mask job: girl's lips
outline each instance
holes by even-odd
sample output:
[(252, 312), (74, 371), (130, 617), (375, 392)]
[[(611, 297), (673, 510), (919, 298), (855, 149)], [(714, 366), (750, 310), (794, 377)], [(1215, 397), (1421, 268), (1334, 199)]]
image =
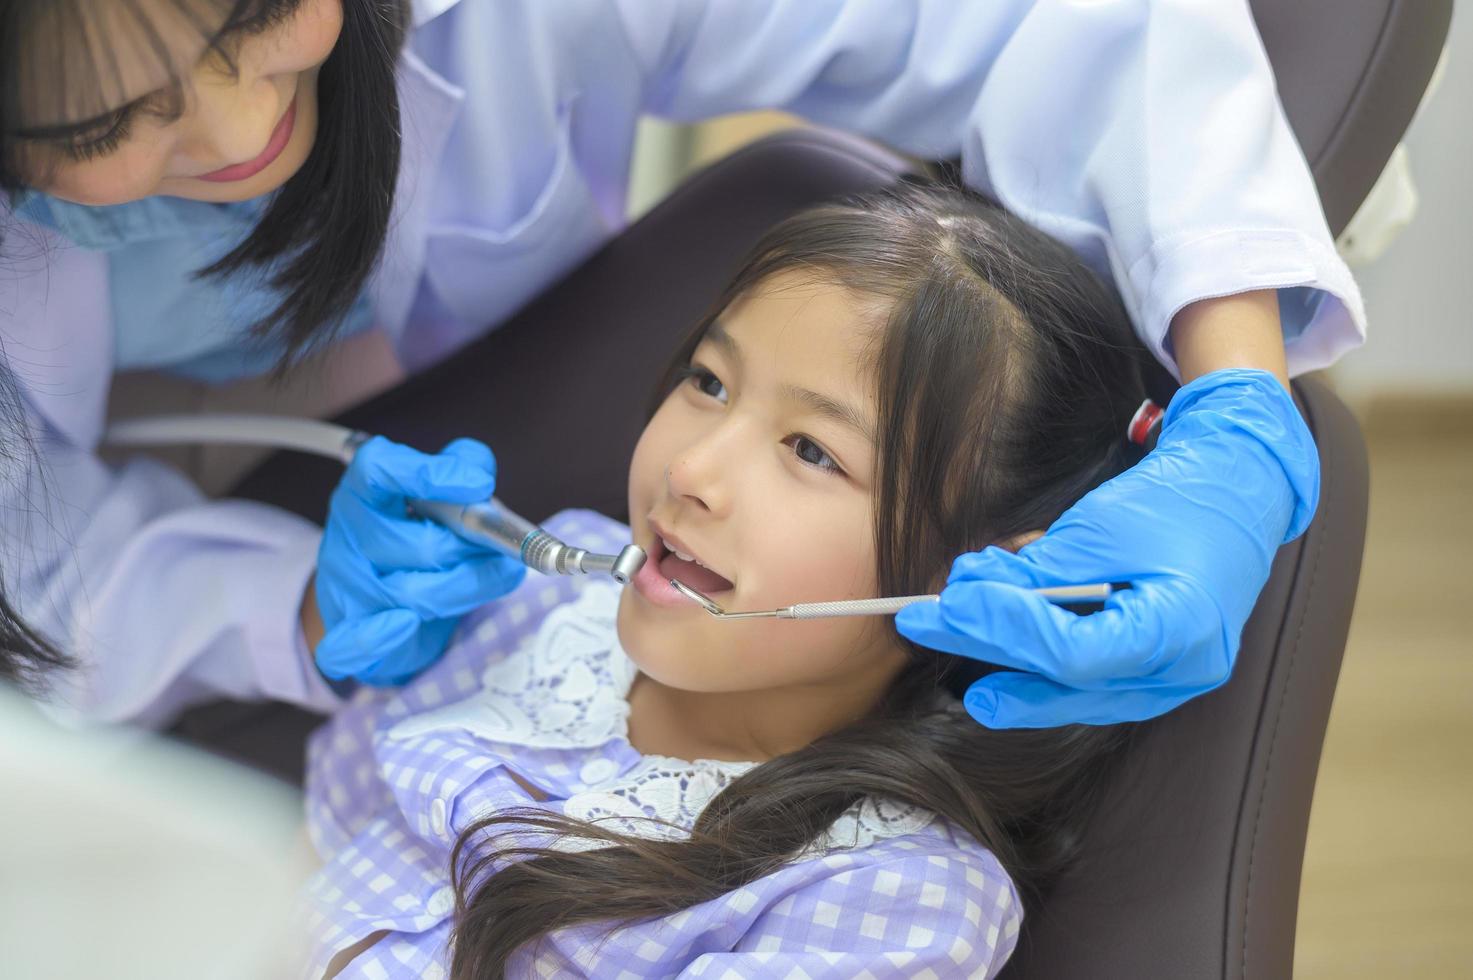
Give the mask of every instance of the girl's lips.
[(659, 563), (652, 554), (632, 579), (630, 583), (639, 595), (655, 606), (672, 608), (682, 606), (697, 608), (693, 602), (674, 589), (659, 569)]
[(714, 595), (734, 589), (733, 583), (714, 571), (697, 562), (683, 559), (674, 554), (668, 553), (659, 562), (659, 571), (664, 578), (678, 580), (702, 593)]
[[(670, 578), (676, 578), (704, 593), (716, 595), (731, 589), (731, 584), (714, 573), (700, 566), (676, 558), (664, 545), (658, 535), (648, 550), (648, 559), (630, 582), (638, 594), (654, 605), (671, 608), (696, 606), (693, 602), (670, 585)], [(679, 570), (671, 569), (673, 563), (681, 566)]]
[(198, 176), (196, 179), (212, 182), (233, 182), (243, 180), (253, 176), (268, 167), (285, 149), (293, 134), (297, 101), (295, 95), (286, 112), (275, 128), (266, 147), (258, 157), (250, 161), (234, 165), (206, 174)]

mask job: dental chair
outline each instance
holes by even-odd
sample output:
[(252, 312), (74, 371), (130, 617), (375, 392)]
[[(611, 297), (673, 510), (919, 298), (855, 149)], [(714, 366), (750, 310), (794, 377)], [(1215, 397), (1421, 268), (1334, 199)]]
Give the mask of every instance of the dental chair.
[[(1283, 977), (1291, 974), (1302, 855), (1317, 766), (1355, 596), (1365, 531), (1368, 476), (1363, 440), (1348, 410), (1322, 380), (1301, 377), (1293, 388), (1320, 449), (1323, 477), (1321, 506), (1306, 535), (1279, 550), (1267, 585), (1245, 630), (1239, 660), (1228, 684), (1139, 729), (1086, 836), (1085, 856), (1030, 921), (1005, 977)], [(342, 423), (432, 450), (459, 435), (477, 436), (495, 447), (503, 476), (497, 495), (534, 520), (574, 505), (624, 515), (626, 467), (667, 353), (713, 300), (745, 252), (770, 225), (808, 204), (890, 183), (918, 166), (869, 143), (821, 131), (797, 129), (751, 145), (694, 176), (655, 209), (496, 331), (448, 361), (341, 417)], [(1446, 37), (1452, 0), (1262, 0), (1253, 4), (1288, 114), (1313, 169), (1331, 226), (1338, 235), (1381, 172), (1421, 98)], [(300, 739), (316, 718), (281, 706), (185, 718), (185, 736), (300, 778)], [(316, 459), (280, 453), (245, 479), (236, 492), (320, 519), (341, 469)], [(559, 397), (548, 399), (536, 365), (557, 365)], [(1153, 381), (1159, 401), (1167, 402), (1174, 384), (1163, 372)]]

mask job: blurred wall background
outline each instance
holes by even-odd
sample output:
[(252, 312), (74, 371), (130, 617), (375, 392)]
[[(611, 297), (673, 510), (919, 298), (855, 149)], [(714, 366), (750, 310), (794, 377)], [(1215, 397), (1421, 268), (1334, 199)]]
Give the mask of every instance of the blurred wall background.
[(1422, 205), (1414, 221), (1379, 260), (1356, 271), (1365, 298), (1371, 327), (1366, 346), (1344, 358), (1334, 371), (1338, 388), (1353, 402), (1365, 404), (1379, 396), (1401, 397), (1410, 394), (1441, 394), (1473, 399), (1473, 330), (1469, 321), (1473, 305), (1473, 240), (1473, 175), (1468, 168), (1473, 156), (1473, 17), (1466, 6), (1455, 10), (1442, 77), (1436, 91), (1426, 100), (1403, 140)]

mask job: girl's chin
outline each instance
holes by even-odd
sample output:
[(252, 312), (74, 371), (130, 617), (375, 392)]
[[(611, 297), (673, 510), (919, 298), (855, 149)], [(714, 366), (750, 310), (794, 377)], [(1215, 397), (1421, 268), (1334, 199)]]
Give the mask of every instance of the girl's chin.
[[(731, 688), (720, 685), (709, 637), (702, 634), (701, 629), (709, 617), (695, 606), (690, 608), (702, 618), (681, 616), (668, 609), (651, 606), (627, 588), (620, 603), (616, 620), (616, 634), (621, 648), (642, 674), (663, 686), (694, 693), (714, 693)], [(704, 650), (707, 656), (698, 656)]]

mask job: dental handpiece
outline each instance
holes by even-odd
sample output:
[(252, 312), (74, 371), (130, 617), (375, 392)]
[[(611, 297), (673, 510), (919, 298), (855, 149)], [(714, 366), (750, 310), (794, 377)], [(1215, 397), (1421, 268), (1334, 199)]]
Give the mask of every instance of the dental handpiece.
[[(412, 512), (441, 525), (469, 542), (494, 548), (516, 557), (533, 570), (550, 575), (607, 574), (623, 586), (644, 565), (648, 555), (636, 545), (627, 545), (616, 555), (600, 554), (573, 547), (510, 510), (493, 497), (483, 502), (460, 504), (418, 499), (408, 501)], [(273, 416), (237, 415), (180, 415), (137, 418), (112, 423), (102, 441), (115, 446), (143, 446), (188, 443), (207, 443), (262, 446), (306, 452), (350, 463), (358, 447), (372, 437), (368, 434), (318, 420)]]
[(594, 553), (568, 545), (541, 528), (511, 511), (493, 497), (489, 501), (465, 505), (425, 500), (411, 500), (408, 505), (415, 512), (446, 527), (462, 538), (477, 544), (491, 546), (520, 558), (528, 567), (547, 575), (567, 575), (605, 573), (625, 585), (647, 560), (646, 553), (636, 545), (627, 545), (616, 555)]

